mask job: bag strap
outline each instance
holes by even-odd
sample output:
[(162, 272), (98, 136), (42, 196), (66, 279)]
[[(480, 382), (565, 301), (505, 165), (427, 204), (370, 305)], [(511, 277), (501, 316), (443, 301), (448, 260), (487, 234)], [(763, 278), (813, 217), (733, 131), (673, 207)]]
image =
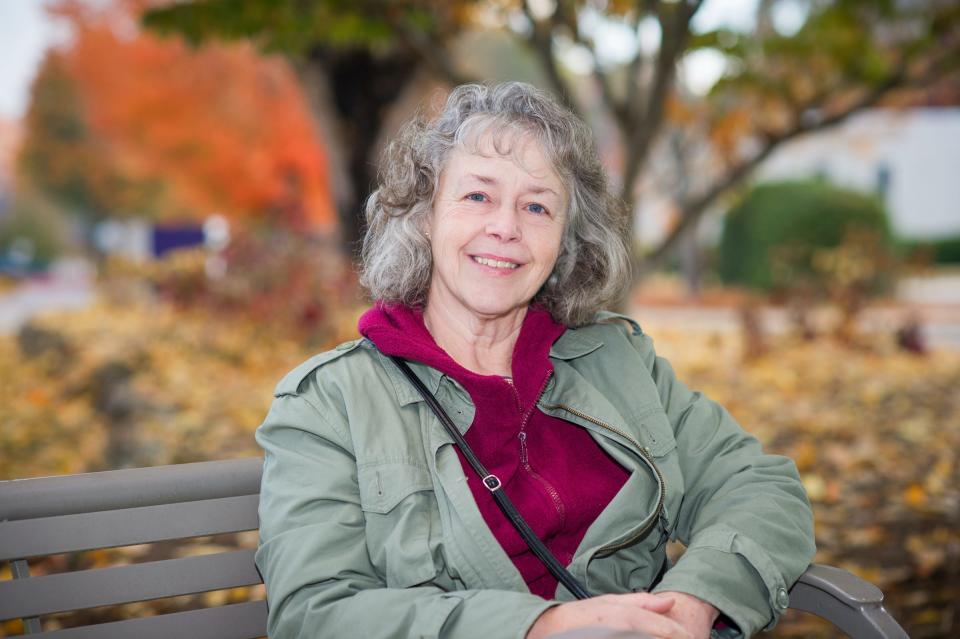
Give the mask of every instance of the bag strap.
[(530, 548), (556, 579), (561, 583), (578, 599), (585, 599), (591, 596), (584, 586), (566, 569), (539, 538), (522, 516), (503, 490), (499, 478), (488, 472), (476, 456), (452, 421), (432, 393), (412, 371), (404, 360), (395, 356), (389, 356), (421, 395), (459, 448), (484, 485), (492, 494), (496, 503)]

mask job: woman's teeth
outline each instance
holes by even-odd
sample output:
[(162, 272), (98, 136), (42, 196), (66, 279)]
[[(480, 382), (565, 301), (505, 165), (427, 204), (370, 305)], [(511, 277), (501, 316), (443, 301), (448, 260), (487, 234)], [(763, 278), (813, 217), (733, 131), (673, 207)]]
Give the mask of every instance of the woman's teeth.
[(514, 269), (518, 267), (519, 265), (515, 263), (491, 259), (483, 257), (475, 256), (473, 258), (477, 263), (488, 266), (498, 268), (507, 268)]

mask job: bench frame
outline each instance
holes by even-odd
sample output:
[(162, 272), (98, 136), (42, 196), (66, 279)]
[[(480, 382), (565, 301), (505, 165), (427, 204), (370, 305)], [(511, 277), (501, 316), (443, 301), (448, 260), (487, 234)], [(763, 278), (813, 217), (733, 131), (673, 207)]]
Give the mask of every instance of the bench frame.
[[(147, 639), (179, 636), (209, 639), (250, 639), (266, 635), (266, 601), (254, 601), (46, 632), (42, 632), (41, 617), (54, 613), (262, 584), (250, 549), (32, 577), (26, 559), (57, 554), (256, 530), (262, 459), (251, 458), (18, 480), (0, 481), (0, 562), (10, 562), (13, 579), (0, 582), (0, 620), (23, 618), (26, 633), (61, 639), (107, 639), (136, 636)], [(904, 639), (908, 636), (884, 608), (881, 590), (848, 572), (829, 566), (811, 565), (790, 591), (790, 607), (824, 618), (855, 639)]]

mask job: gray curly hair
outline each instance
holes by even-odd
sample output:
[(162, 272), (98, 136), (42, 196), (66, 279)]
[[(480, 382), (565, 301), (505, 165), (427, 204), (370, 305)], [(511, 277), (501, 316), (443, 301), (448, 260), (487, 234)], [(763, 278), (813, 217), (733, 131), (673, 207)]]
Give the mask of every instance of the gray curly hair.
[(629, 263), (625, 242), (625, 219), (620, 201), (612, 196), (588, 126), (549, 95), (528, 84), (511, 82), (490, 86), (471, 84), (455, 87), (439, 115), (430, 122), (420, 115), (405, 125), (385, 151), (381, 161), (379, 185), (365, 204), (367, 227), (361, 251), (360, 281), (374, 299), (422, 307), (426, 303), (432, 268), (431, 246), (425, 234), (441, 172), (451, 149), (479, 144), (480, 133), (490, 134), (498, 153), (508, 154), (502, 143), (517, 133), (530, 135), (538, 142), (566, 187), (569, 205), (560, 251), (551, 275), (532, 301), (549, 311), (555, 320), (571, 327), (589, 323), (596, 313), (623, 291), (629, 279)]

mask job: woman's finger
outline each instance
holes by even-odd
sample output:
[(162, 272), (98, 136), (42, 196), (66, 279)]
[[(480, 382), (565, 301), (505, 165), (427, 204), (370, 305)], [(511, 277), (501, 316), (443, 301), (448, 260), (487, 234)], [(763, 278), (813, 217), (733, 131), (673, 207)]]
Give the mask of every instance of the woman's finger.
[(668, 597), (664, 597), (645, 592), (633, 593), (621, 595), (623, 602), (629, 603), (629, 605), (639, 606), (648, 610), (663, 614), (670, 610), (674, 604), (674, 600)]

